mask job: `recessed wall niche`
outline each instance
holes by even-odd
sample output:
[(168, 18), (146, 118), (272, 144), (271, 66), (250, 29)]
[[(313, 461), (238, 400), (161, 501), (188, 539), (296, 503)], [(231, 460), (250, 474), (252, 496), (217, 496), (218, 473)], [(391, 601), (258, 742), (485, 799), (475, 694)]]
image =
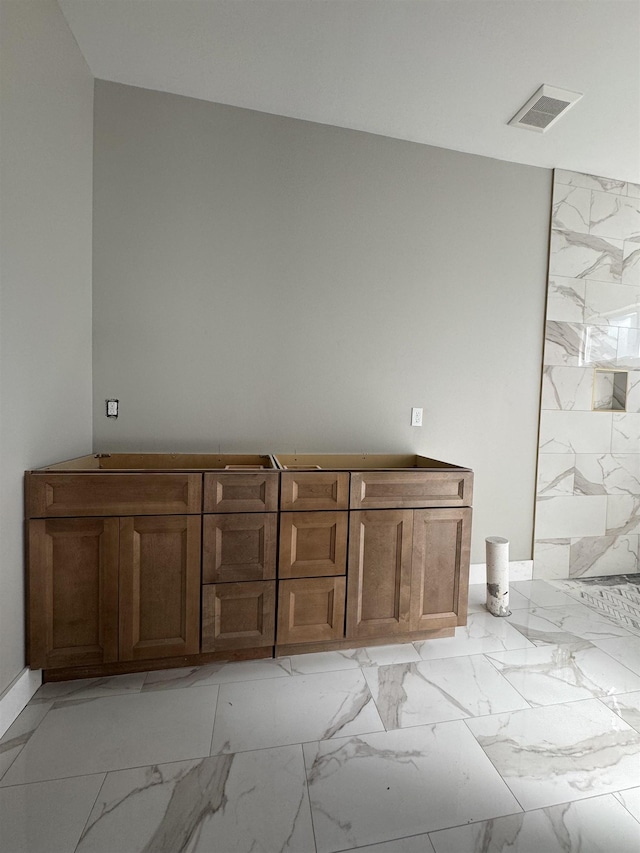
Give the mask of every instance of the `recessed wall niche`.
[(626, 406), (628, 375), (626, 371), (603, 369), (595, 369), (594, 374), (593, 397), (592, 410), (597, 411), (626, 411)]

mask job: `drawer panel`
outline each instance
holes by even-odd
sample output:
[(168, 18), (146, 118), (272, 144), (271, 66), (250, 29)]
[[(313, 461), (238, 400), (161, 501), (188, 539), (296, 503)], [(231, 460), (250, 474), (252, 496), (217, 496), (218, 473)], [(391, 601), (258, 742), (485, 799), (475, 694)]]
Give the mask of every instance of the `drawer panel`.
[(189, 514), (201, 513), (202, 475), (178, 473), (160, 474), (65, 474), (36, 473), (27, 475), (26, 486), (27, 511), (30, 517), (70, 517), (95, 516)]
[(348, 511), (319, 511), (317, 512), (283, 512), (280, 518), (280, 536), (278, 573), (280, 578), (299, 578), (341, 575), (346, 573)]
[(344, 634), (345, 596), (346, 580), (343, 576), (334, 578), (321, 578), (286, 580), (279, 584), (279, 599), (277, 641), (278, 645), (312, 642), (321, 642), (342, 639)]
[(209, 584), (203, 586), (202, 617), (202, 652), (269, 646), (274, 644), (275, 634), (275, 581)]
[(241, 513), (239, 514), (212, 514), (203, 516), (203, 583), (211, 583), (270, 580), (275, 578), (276, 574), (277, 513)]
[(281, 495), (280, 506), (282, 510), (304, 511), (313, 510), (329, 510), (348, 509), (349, 489), (349, 473), (320, 471), (316, 472), (294, 472), (288, 471), (281, 474)]
[(278, 472), (274, 471), (256, 473), (252, 472), (222, 471), (204, 474), (204, 511), (221, 513), (232, 512), (257, 512), (278, 511)]
[(421, 471), (416, 468), (416, 472), (352, 472), (351, 479), (350, 508), (355, 509), (413, 508), (471, 506), (472, 500), (473, 473), (469, 471)]

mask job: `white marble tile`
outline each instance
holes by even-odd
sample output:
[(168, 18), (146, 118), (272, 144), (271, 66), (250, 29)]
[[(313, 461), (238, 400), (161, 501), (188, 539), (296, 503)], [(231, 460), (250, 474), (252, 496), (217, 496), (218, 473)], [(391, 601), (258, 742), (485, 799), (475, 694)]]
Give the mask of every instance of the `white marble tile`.
[(538, 460), (538, 470), (537, 493), (538, 497), (555, 496), (570, 496), (574, 494), (574, 476), (575, 454), (548, 454), (540, 453)]
[(529, 581), (523, 581), (515, 582), (512, 586), (521, 594), (527, 598), (534, 604), (540, 607), (559, 607), (572, 604), (573, 600), (567, 595), (553, 586), (540, 579), (536, 579)]
[(598, 191), (610, 192), (619, 195), (626, 195), (628, 190), (626, 182), (621, 180), (617, 180), (596, 176), (588, 174), (559, 169), (554, 169), (554, 183), (586, 188)]
[(615, 695), (607, 697), (602, 697), (602, 701), (628, 724), (640, 732), (640, 689), (632, 690), (624, 695)]
[(602, 495), (595, 496), (555, 497), (537, 499), (536, 504), (535, 537), (543, 539), (572, 538), (589, 535), (604, 535), (606, 524), (606, 496)]
[(599, 237), (612, 238), (616, 240), (630, 240), (640, 237), (640, 205), (636, 199), (623, 196), (617, 196), (609, 193), (593, 192), (590, 216), (589, 234)]
[(571, 544), (569, 577), (573, 578), (586, 577), (594, 577), (636, 572), (638, 568), (639, 538), (637, 534), (633, 535), (586, 537), (571, 540)]
[(619, 453), (623, 454), (628, 453), (640, 456), (640, 414), (634, 413), (614, 413), (613, 417), (611, 447), (613, 453)]
[(533, 575), (535, 579), (552, 579), (568, 577), (570, 553), (570, 539), (535, 539), (534, 544), (534, 568)]
[(626, 411), (629, 413), (640, 413), (640, 371), (629, 371), (628, 375), (627, 390)]
[(172, 689), (195, 686), (206, 686), (225, 683), (243, 681), (254, 681), (273, 678), (289, 677), (291, 673), (289, 661), (285, 659), (271, 659), (213, 664), (197, 667), (169, 669), (148, 672), (141, 691)]
[(574, 278), (587, 278), (601, 281), (620, 282), (622, 272), (622, 239), (618, 240), (583, 234), (573, 231), (553, 229), (551, 237), (550, 262), (550, 277), (560, 276)]
[(640, 287), (618, 284), (613, 284), (594, 281), (587, 281), (584, 313), (585, 323), (597, 326), (623, 326), (629, 328), (640, 328)]
[(569, 603), (559, 607), (541, 607), (532, 603), (529, 609), (516, 611), (506, 618), (518, 631), (535, 645), (554, 644), (562, 645), (587, 640), (594, 641), (600, 638), (629, 636), (629, 631), (608, 619), (604, 614), (599, 613), (569, 598)]
[(27, 705), (5, 733), (0, 740), (0, 779), (36, 730), (38, 726), (52, 706), (54, 702), (41, 702)]
[[(480, 584), (470, 584), (469, 588), (468, 603), (468, 613), (487, 613), (486, 602), (486, 583)], [(509, 604), (511, 611), (529, 607), (529, 600), (510, 587), (509, 596)]]
[(586, 640), (570, 644), (540, 646), (536, 648), (488, 654), (488, 658), (498, 670), (531, 705), (540, 706), (570, 702), (588, 698), (600, 698), (633, 690), (640, 689), (640, 677), (612, 659), (603, 651)]
[(431, 842), (428, 834), (422, 834), (409, 837), (400, 838), (378, 844), (362, 846), (357, 848), (356, 853), (434, 853), (434, 849)]
[(593, 378), (594, 372), (593, 368), (554, 366), (546, 365), (543, 370), (542, 397), (542, 410), (568, 410), (591, 411), (592, 407), (593, 387)]
[(640, 824), (640, 787), (636, 787), (634, 788), (630, 788), (623, 791), (617, 792), (613, 795), (630, 813)]
[(640, 242), (636, 241), (625, 241), (623, 245), (622, 285), (627, 285), (636, 286), (640, 285)]
[(521, 695), (508, 684), (481, 654), (380, 667), (365, 668), (364, 672), (386, 730), (460, 719), (528, 707)]
[(607, 502), (607, 535), (640, 534), (640, 493), (636, 495), (628, 494), (610, 495)]
[(469, 613), (467, 626), (457, 627), (454, 637), (428, 640), (414, 643), (422, 659), (427, 660), (456, 657), (463, 655), (474, 655), (486, 652), (529, 647), (529, 642), (516, 630), (509, 624), (506, 618), (496, 617), (487, 613)]
[(629, 182), (627, 185), (627, 196), (635, 198), (640, 198), (640, 184)]
[(616, 367), (619, 344), (620, 328), (613, 325), (584, 325), (581, 330), (582, 338), (578, 364), (604, 368)]
[(436, 853), (579, 853), (636, 853), (640, 843), (640, 827), (628, 814), (624, 814), (614, 796), (609, 794), (587, 800), (568, 803), (433, 833), (431, 837)]
[(640, 370), (640, 330), (631, 328), (621, 328), (618, 329), (618, 339), (617, 354), (615, 364), (616, 368), (625, 368), (631, 370)]
[(414, 647), (411, 643), (393, 645), (379, 646), (339, 651), (320, 652), (309, 654), (291, 656), (290, 663), (293, 674), (308, 674), (358, 668), (368, 666), (375, 666), (416, 661), (421, 660)]
[(591, 190), (580, 187), (556, 183), (553, 189), (552, 218), (552, 228), (589, 233), (591, 198), (592, 194)]
[(257, 851), (279, 851), (293, 853), (315, 853), (302, 750), (298, 745), (133, 769), (108, 774), (77, 849), (77, 853), (113, 853), (117, 851), (159, 853), (209, 853), (214, 850), (226, 853), (253, 853)]
[(306, 744), (304, 748), (310, 799), (318, 853), (327, 853), (432, 831), (445, 827), (517, 812), (520, 806), (475, 741), (462, 720), (337, 740)]
[(555, 276), (549, 280), (547, 295), (547, 306), (546, 317), (548, 321), (561, 321), (571, 323), (584, 323), (584, 304), (586, 288), (586, 282), (582, 279), (577, 279)]
[(107, 697), (115, 695), (139, 693), (145, 680), (146, 673), (142, 672), (110, 677), (44, 683), (38, 690), (30, 702), (43, 702)]
[(346, 670), (306, 675), (261, 682), (258, 702), (255, 685), (249, 682), (221, 685), (212, 741), (211, 754), (243, 751), (383, 730), (383, 726), (361, 670)]
[(640, 636), (630, 636), (593, 640), (595, 644), (613, 658), (621, 663), (635, 673), (640, 675)]
[(69, 700), (54, 705), (2, 779), (0, 785), (9, 785), (99, 772), (147, 764), (201, 757), (209, 754), (218, 687), (203, 687), (197, 689), (168, 691), (161, 693), (122, 695), (98, 699)]
[(619, 453), (615, 454), (605, 453), (601, 454), (576, 454), (574, 485), (576, 494), (591, 495), (640, 494), (640, 454)]
[(545, 365), (578, 367), (581, 363), (583, 344), (584, 326), (574, 323), (562, 322), (551, 320), (546, 322), (545, 331), (544, 356), (543, 360)]
[(604, 454), (610, 452), (613, 413), (570, 411), (542, 411), (540, 419), (540, 432), (539, 445), (541, 453), (587, 453)]
[(104, 778), (103, 774), (67, 778), (0, 789), (0, 849), (6, 853), (73, 853)]
[(535, 708), (491, 716), (469, 719), (464, 722), (475, 736), (524, 809), (528, 810), (613, 792), (636, 784), (640, 758), (640, 735), (595, 698), (581, 701)]

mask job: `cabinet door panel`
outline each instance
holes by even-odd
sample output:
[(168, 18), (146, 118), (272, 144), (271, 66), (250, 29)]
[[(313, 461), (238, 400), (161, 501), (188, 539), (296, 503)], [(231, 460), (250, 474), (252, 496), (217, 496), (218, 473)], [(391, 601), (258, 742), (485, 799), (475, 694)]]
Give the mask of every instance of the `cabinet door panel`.
[(336, 640), (344, 638), (345, 592), (345, 577), (332, 578), (321, 578), (285, 580), (279, 584), (279, 603), (277, 641), (278, 645)]
[(317, 577), (346, 574), (346, 565), (348, 514), (347, 510), (337, 512), (285, 512), (280, 516), (279, 578), (287, 578)]
[(120, 660), (134, 660), (195, 654), (199, 649), (200, 542), (201, 517), (178, 516), (170, 517), (127, 517), (120, 520)]
[(208, 584), (203, 585), (202, 652), (269, 646), (274, 644), (275, 634), (275, 581)]
[(413, 513), (410, 509), (351, 512), (348, 575), (347, 622), (347, 637), (354, 638), (404, 634), (409, 631), (409, 617)]
[(214, 473), (204, 473), (204, 511), (208, 513), (227, 513), (262, 512), (276, 511), (278, 507), (278, 472), (274, 471), (256, 473), (223, 471)]
[(274, 579), (276, 574), (277, 532), (277, 513), (244, 513), (240, 514), (216, 514), (203, 516), (203, 583), (253, 581)]
[(32, 668), (51, 668), (108, 663), (118, 660), (118, 519), (84, 518), (80, 519), (53, 519), (30, 521), (29, 526), (29, 602), (30, 624), (29, 663)]
[(297, 473), (289, 471), (281, 473), (281, 493), (280, 506), (282, 510), (292, 511), (339, 510), (348, 508), (349, 492), (349, 473), (345, 472), (310, 471)]
[(417, 631), (466, 624), (471, 525), (471, 509), (435, 509), (431, 510), (415, 510), (414, 517), (411, 609), (411, 629)]

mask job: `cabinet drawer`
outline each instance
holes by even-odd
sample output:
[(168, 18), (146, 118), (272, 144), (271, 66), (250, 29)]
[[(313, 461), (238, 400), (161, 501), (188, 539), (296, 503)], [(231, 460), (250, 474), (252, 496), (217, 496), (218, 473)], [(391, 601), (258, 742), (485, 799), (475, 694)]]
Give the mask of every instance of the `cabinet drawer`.
[(281, 514), (278, 576), (281, 578), (298, 578), (341, 575), (346, 573), (348, 511), (320, 511), (318, 512), (285, 512)]
[(125, 515), (197, 514), (201, 512), (202, 475), (178, 473), (160, 474), (59, 474), (27, 474), (26, 487), (27, 510), (30, 517), (67, 517)]
[(221, 472), (204, 474), (204, 511), (216, 513), (239, 512), (262, 512), (277, 511), (278, 497), (278, 479), (279, 475), (277, 471), (255, 473), (243, 472)]
[(356, 472), (351, 475), (350, 509), (411, 508), (471, 506), (473, 475), (471, 471), (421, 471), (417, 468), (415, 472)]
[(281, 474), (281, 492), (280, 509), (285, 510), (303, 511), (308, 510), (329, 510), (348, 509), (349, 487), (349, 472), (328, 472), (324, 471), (295, 473), (289, 471)]
[(202, 652), (268, 646), (274, 644), (275, 626), (275, 581), (211, 584), (203, 585), (202, 622)]
[(346, 577), (326, 578), (300, 579), (282, 581), (279, 586), (279, 603), (277, 641), (279, 645), (336, 640), (344, 638), (345, 593)]
[(203, 516), (203, 583), (209, 583), (270, 580), (275, 578), (276, 574), (277, 513), (242, 513), (240, 514), (213, 514)]

